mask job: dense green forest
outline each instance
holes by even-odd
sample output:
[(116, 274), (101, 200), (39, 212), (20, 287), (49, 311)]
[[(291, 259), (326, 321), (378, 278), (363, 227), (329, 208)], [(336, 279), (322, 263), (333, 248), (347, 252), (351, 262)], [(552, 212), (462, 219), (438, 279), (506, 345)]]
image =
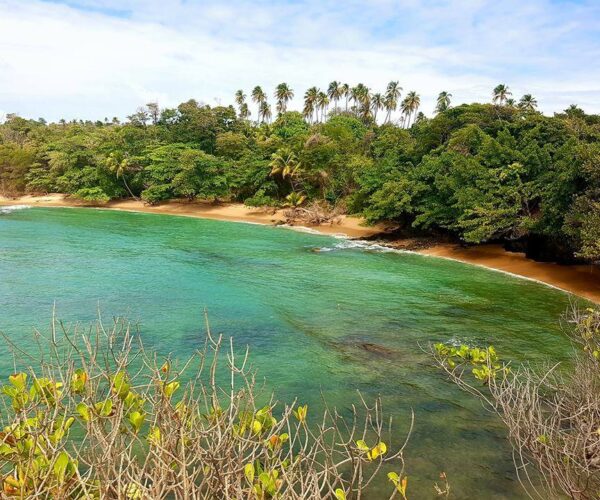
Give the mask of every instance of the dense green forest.
[[(469, 243), (500, 241), (526, 250), (533, 258), (594, 261), (600, 258), (600, 115), (589, 115), (575, 106), (549, 118), (536, 110), (536, 100), (527, 94), (517, 104), (504, 84), (494, 88), (491, 103), (450, 106), (451, 93), (441, 92), (434, 118), (419, 112), (420, 98), (415, 92), (408, 92), (402, 101), (398, 82), (390, 82), (384, 94), (371, 93), (363, 84), (352, 88), (333, 81), (325, 93), (314, 87), (305, 92), (303, 113), (286, 110), (294, 94), (289, 86), (281, 83), (275, 91), (276, 111), (274, 117), (266, 93), (259, 87), (253, 88), (249, 98), (240, 90), (235, 95), (236, 106), (209, 106), (190, 100), (173, 109), (161, 109), (155, 102), (140, 108), (126, 120), (82, 121), (51, 123), (9, 115), (0, 128), (0, 192), (7, 194), (61, 192), (96, 203), (127, 197), (138, 197), (151, 204), (174, 198), (238, 201), (255, 206), (291, 206), (318, 200), (353, 214), (362, 214), (369, 222), (392, 221), (407, 231), (445, 233)], [(256, 107), (258, 120), (251, 120), (251, 109)], [(391, 120), (399, 108), (402, 119)]]

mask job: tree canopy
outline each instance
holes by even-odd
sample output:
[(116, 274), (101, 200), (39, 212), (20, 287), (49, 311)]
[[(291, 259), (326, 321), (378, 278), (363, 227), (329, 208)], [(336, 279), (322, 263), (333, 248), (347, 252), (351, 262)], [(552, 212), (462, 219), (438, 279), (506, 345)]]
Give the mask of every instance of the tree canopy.
[[(353, 87), (334, 81), (325, 92), (313, 87), (306, 92), (304, 114), (286, 109), (295, 91), (283, 82), (274, 92), (277, 113), (273, 121), (267, 93), (258, 85), (250, 92), (238, 91), (235, 96), (236, 106), (209, 106), (190, 100), (173, 109), (161, 109), (155, 102), (139, 109), (122, 124), (117, 120), (48, 123), (9, 115), (0, 128), (0, 190), (5, 194), (63, 192), (96, 203), (119, 198), (138, 197), (150, 203), (176, 198), (243, 201), (249, 204), (280, 205), (287, 201), (322, 200), (366, 217), (370, 222), (386, 220), (414, 230), (446, 232), (468, 243), (494, 241), (535, 243), (540, 257), (600, 260), (600, 118), (574, 106), (549, 118), (536, 111), (537, 100), (528, 93), (515, 105), (507, 85), (500, 85), (492, 92), (492, 103), (451, 106), (451, 93), (440, 92), (434, 118), (418, 113), (421, 97), (411, 90), (402, 100), (399, 82), (390, 82), (385, 93), (373, 94), (362, 84)], [(251, 122), (247, 95), (256, 104), (258, 121)], [(403, 118), (394, 123), (391, 115), (400, 108)]]

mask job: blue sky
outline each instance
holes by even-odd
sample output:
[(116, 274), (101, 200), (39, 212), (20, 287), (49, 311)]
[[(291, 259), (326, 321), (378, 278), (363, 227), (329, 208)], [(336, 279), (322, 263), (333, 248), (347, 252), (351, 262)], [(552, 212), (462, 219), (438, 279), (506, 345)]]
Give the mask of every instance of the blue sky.
[(333, 79), (354, 84), (360, 82), (381, 91), (390, 80), (399, 80), (405, 92), (415, 90), (421, 95), (422, 111), (431, 114), (438, 91), (451, 91), (454, 103), (489, 100), (492, 87), (506, 82), (517, 99), (524, 93), (535, 94), (543, 111), (550, 114), (575, 103), (590, 112), (600, 112), (600, 0), (422, 0), (334, 0), (257, 0), (0, 0), (0, 116), (10, 112), (51, 119), (123, 117), (140, 105), (157, 100), (162, 106), (173, 106), (192, 97), (207, 104), (229, 104), (236, 89), (262, 85), (271, 95), (274, 85), (284, 80), (294, 88), (297, 97), (292, 107), (301, 108), (301, 96), (310, 85), (325, 87)]

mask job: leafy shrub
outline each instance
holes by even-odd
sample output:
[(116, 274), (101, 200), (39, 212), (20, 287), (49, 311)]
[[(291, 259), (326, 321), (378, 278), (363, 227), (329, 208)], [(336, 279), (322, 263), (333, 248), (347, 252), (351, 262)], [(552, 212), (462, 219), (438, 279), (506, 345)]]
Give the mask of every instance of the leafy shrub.
[(244, 204), (248, 206), (254, 207), (271, 206), (278, 206), (279, 202), (275, 199), (265, 194), (265, 189), (259, 189), (254, 196), (251, 197), (244, 200)]
[(142, 200), (151, 205), (155, 205), (162, 201), (168, 200), (171, 196), (171, 189), (169, 185), (154, 185), (141, 192)]
[(99, 187), (93, 187), (91, 188), (84, 188), (80, 189), (74, 193), (74, 196), (84, 201), (95, 203), (106, 203), (110, 201), (110, 197)]
[[(438, 363), (460, 387), (480, 398), (487, 408), (497, 413), (507, 427), (515, 451), (514, 456), (517, 473), (530, 498), (575, 498), (580, 499), (597, 498), (600, 490), (600, 309), (589, 308), (584, 311), (574, 311), (569, 318), (570, 326), (566, 331), (578, 349), (574, 352), (573, 361), (567, 369), (562, 369), (559, 363), (550, 367), (514, 366), (499, 359), (493, 347), (483, 349), (464, 346), (456, 347), (440, 344), (432, 345), (432, 353)], [(484, 385), (479, 386), (470, 379), (470, 373)], [(533, 466), (540, 474), (530, 473)]]
[[(334, 498), (339, 500), (361, 496), (385, 463), (394, 464), (397, 472), (389, 473), (390, 488), (405, 497), (407, 481), (403, 473), (402, 449), (389, 450), (379, 401), (344, 420), (334, 408), (313, 419), (308, 406), (294, 403), (278, 409), (274, 401), (257, 404), (253, 373), (248, 370), (247, 354), (238, 356), (231, 343), (227, 351), (225, 385), (220, 386), (217, 381), (223, 359), (223, 339), (208, 332), (205, 347), (185, 363), (148, 354), (126, 321), (116, 320), (110, 329), (99, 322), (87, 331), (62, 331), (54, 324), (49, 340), (38, 338), (40, 362), (33, 368), (12, 373), (1, 390), (4, 407), (0, 417), (4, 431), (0, 434), (0, 466), (3, 498), (208, 498)], [(29, 351), (25, 365), (30, 366), (33, 352)]]

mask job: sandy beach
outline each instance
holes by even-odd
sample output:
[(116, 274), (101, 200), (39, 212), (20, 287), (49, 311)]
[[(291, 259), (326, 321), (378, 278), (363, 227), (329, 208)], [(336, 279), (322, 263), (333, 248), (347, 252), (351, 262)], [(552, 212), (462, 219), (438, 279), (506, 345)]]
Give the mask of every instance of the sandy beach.
[[(499, 245), (488, 244), (470, 247), (464, 247), (456, 244), (436, 243), (430, 246), (416, 250), (421, 254), (451, 259), (488, 268), (539, 281), (583, 297), (600, 304), (600, 270), (598, 266), (586, 265), (565, 265), (537, 262), (527, 258), (521, 253), (508, 252)], [(285, 219), (282, 210), (267, 210), (249, 207), (238, 203), (213, 204), (200, 202), (172, 201), (155, 206), (150, 206), (136, 200), (122, 200), (108, 203), (99, 208), (128, 211), (164, 214), (232, 221), (249, 222), (270, 225), (282, 224)], [(324, 234), (344, 235), (351, 238), (371, 238), (385, 231), (384, 225), (366, 226), (361, 218), (348, 216), (342, 216), (338, 224), (330, 225), (308, 226)], [(89, 205), (60, 194), (50, 194), (43, 196), (23, 196), (14, 198), (0, 197), (0, 206), (15, 205), (24, 205), (46, 207), (91, 207)]]

